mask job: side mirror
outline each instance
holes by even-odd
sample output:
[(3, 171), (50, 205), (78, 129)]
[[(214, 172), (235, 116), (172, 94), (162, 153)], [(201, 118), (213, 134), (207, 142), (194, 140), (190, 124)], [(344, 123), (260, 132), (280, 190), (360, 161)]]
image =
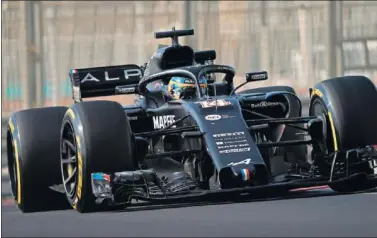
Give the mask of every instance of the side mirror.
[(246, 73), (246, 80), (247, 82), (260, 81), (267, 80), (268, 78), (268, 73), (266, 71), (263, 71), (259, 72), (252, 72)]

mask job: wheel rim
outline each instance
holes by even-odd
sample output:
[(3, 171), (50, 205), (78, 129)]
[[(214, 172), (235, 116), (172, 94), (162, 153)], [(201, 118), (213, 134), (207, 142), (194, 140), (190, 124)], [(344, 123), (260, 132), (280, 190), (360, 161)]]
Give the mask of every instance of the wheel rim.
[[(318, 99), (314, 99), (310, 112), (310, 115), (315, 116), (321, 115), (322, 114), (326, 116), (328, 122), (327, 111), (324, 105), (324, 104), (321, 100), (317, 98)], [(328, 151), (325, 152), (330, 153), (334, 151), (334, 147), (332, 143), (333, 139), (332, 138), (331, 132), (327, 134), (327, 139), (326, 143)], [(331, 129), (330, 125), (327, 122), (327, 131), (330, 131)]]
[(71, 200), (75, 196), (77, 183), (77, 159), (76, 154), (77, 156), (77, 150), (75, 137), (73, 128), (71, 123), (67, 122), (64, 124), (61, 142), (61, 167), (62, 179), (65, 190), (67, 195)]
[(18, 180), (17, 175), (17, 171), (15, 158), (16, 158), (14, 145), (13, 142), (13, 136), (10, 134), (8, 138), (9, 138), (9, 142), (8, 140), (9, 147), (7, 149), (9, 158), (8, 159), (9, 163), (8, 166), (8, 170), (10, 179), (11, 189), (12, 194), (16, 200), (18, 196), (17, 186)]

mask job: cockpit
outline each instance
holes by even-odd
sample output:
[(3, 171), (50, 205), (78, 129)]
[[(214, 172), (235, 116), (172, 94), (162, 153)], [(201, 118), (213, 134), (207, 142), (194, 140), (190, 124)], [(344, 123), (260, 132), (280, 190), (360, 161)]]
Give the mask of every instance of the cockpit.
[[(155, 33), (155, 38), (172, 38), (172, 45), (161, 47), (150, 59), (144, 68), (144, 76), (139, 83), (147, 90), (151, 97), (162, 97), (163, 101), (167, 99), (166, 95), (170, 96), (175, 99), (188, 95), (195, 94), (197, 83), (199, 86), (199, 90), (203, 92), (200, 94), (211, 95), (216, 91), (215, 79), (214, 74), (224, 74), (221, 81), (226, 89), (223, 93), (229, 93), (233, 85), (233, 80), (234, 72), (230, 73), (233, 75), (230, 77), (226, 75), (227, 72), (216, 72), (216, 70), (212, 69), (213, 72), (198, 72), (209, 62), (213, 62), (216, 57), (216, 52), (212, 50), (195, 52), (190, 46), (183, 46), (178, 43), (178, 37), (191, 35), (195, 34), (193, 30), (175, 30), (173, 27), (173, 31), (165, 32), (159, 32)], [(168, 75), (156, 78), (150, 82), (150, 78), (156, 75), (160, 75), (169, 70), (182, 70), (189, 71), (195, 75), (192, 77), (184, 77), (181, 75), (168, 74)], [(192, 81), (194, 78), (199, 81), (191, 84), (184, 83), (186, 81)], [(230, 67), (227, 71), (232, 71), (234, 69)], [(226, 82), (225, 78), (232, 78)], [(147, 84), (143, 81), (148, 80)]]

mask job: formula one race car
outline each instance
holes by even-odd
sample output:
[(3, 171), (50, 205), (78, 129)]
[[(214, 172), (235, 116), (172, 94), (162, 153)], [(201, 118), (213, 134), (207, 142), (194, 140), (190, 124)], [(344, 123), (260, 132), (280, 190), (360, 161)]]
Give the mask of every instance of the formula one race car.
[[(27, 212), (73, 207), (80, 212), (98, 211), (104, 208), (133, 206), (136, 201), (151, 204), (228, 200), (234, 201), (251, 196), (279, 196), (297, 188), (326, 185), (339, 192), (353, 192), (366, 190), (377, 186), (377, 92), (375, 85), (365, 76), (348, 76), (329, 79), (319, 83), (309, 90), (310, 98), (309, 116), (303, 118), (301, 102), (291, 87), (269, 87), (250, 89), (237, 92), (240, 87), (250, 82), (268, 79), (267, 72), (246, 73), (246, 81), (236, 88), (233, 84), (235, 70), (231, 66), (214, 64), (216, 51), (195, 52), (188, 46), (181, 46), (178, 41), (178, 36), (193, 35), (193, 30), (174, 30), (156, 33), (156, 38), (172, 37), (173, 44), (159, 49), (145, 66), (125, 65), (70, 70), (74, 103), (71, 107), (53, 107), (23, 110), (13, 114), (9, 121), (7, 141), (9, 171), (13, 193), (20, 210)], [(139, 96), (134, 105), (123, 106), (114, 101), (82, 101), (83, 98), (112, 95), (117, 94), (135, 94)], [(169, 93), (180, 93), (179, 98), (169, 98), (163, 93), (166, 88)], [(176, 83), (176, 87), (170, 87), (172, 80)]]

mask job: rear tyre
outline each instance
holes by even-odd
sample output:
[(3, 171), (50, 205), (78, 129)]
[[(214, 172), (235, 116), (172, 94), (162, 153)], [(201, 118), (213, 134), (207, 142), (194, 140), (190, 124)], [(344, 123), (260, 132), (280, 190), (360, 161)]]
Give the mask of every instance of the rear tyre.
[[(367, 78), (363, 76), (347, 76), (330, 79), (319, 83), (314, 87), (312, 92), (309, 113), (312, 116), (325, 115), (327, 120), (328, 130), (326, 145), (328, 151), (324, 153), (330, 153), (341, 150), (343, 151), (358, 148), (362, 148), (368, 145), (377, 145), (377, 109), (377, 91), (375, 85)], [(336, 185), (331, 186), (332, 189), (339, 192), (352, 192), (364, 190), (371, 188), (362, 184), (351, 181)], [(371, 173), (374, 171), (366, 169), (366, 171), (359, 171), (362, 172)]]
[(31, 212), (67, 209), (70, 207), (64, 195), (50, 189), (50, 186), (61, 184), (60, 167), (60, 126), (67, 107), (51, 107), (49, 108), (42, 108), (25, 110), (14, 113), (9, 120), (7, 134), (7, 153), (8, 167), (11, 185), (11, 189), (17, 205), (22, 212)]
[(137, 168), (137, 164), (135, 160), (135, 146), (134, 137), (127, 117), (122, 107), (119, 103), (110, 101), (92, 101), (75, 104), (66, 112), (61, 129), (61, 172), (66, 193), (69, 203), (78, 211), (82, 213), (102, 210), (107, 208), (100, 205), (96, 205), (95, 198), (92, 193), (91, 178), (91, 174), (95, 172), (111, 173), (123, 171), (132, 171)]

